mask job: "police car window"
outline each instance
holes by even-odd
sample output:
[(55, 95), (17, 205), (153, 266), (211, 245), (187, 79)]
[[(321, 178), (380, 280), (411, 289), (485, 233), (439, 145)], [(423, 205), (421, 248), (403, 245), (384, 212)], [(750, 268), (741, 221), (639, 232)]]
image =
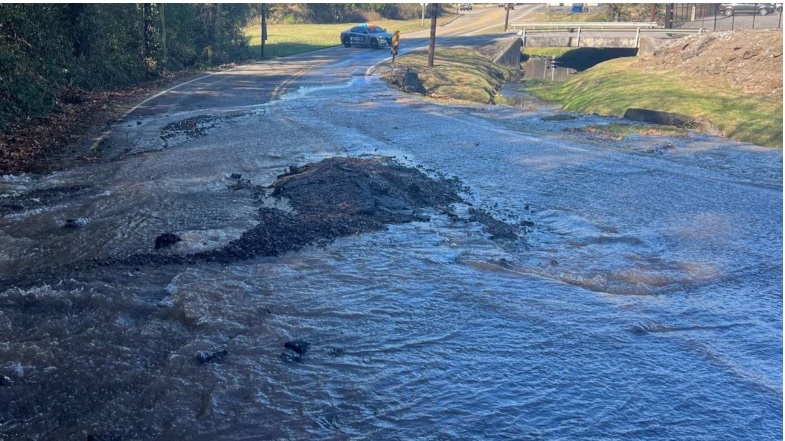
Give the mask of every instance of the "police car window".
[(369, 28), (369, 30), (370, 33), (384, 33), (387, 31), (383, 28), (379, 27), (373, 27)]
[(364, 33), (364, 27), (359, 27), (359, 26), (351, 29), (350, 32), (357, 33)]

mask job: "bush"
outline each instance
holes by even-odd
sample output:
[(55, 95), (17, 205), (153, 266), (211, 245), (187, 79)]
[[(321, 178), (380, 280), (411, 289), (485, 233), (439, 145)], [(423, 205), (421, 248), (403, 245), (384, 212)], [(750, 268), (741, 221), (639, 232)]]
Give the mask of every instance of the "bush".
[[(6, 128), (10, 122), (42, 116), (56, 109), (59, 90), (75, 87), (92, 90), (132, 84), (157, 76), (169, 70), (180, 70), (229, 62), (245, 56), (247, 44), (243, 31), (252, 8), (247, 4), (20, 4), (0, 4), (0, 95), (3, 99), (0, 105), (0, 128)], [(164, 31), (166, 47), (164, 51)]]

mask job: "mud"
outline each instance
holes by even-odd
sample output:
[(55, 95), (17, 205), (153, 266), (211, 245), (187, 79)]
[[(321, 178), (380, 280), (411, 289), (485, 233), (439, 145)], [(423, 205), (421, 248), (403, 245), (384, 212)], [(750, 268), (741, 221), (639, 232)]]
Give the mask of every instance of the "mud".
[[(285, 200), (291, 209), (270, 208), (263, 203), (258, 212), (258, 225), (242, 234), (239, 238), (218, 249), (194, 254), (174, 254), (167, 250), (161, 238), (176, 240), (174, 233), (165, 232), (150, 247), (150, 252), (110, 260), (93, 259), (76, 264), (69, 268), (51, 269), (45, 274), (27, 274), (16, 280), (0, 284), (0, 288), (7, 286), (22, 286), (43, 280), (58, 279), (62, 273), (70, 273), (114, 265), (128, 266), (132, 270), (141, 266), (191, 264), (206, 261), (224, 263), (266, 256), (276, 256), (312, 245), (326, 244), (336, 238), (386, 229), (388, 225), (430, 220), (430, 215), (446, 215), (455, 221), (459, 220), (451, 208), (452, 204), (461, 203), (471, 206), (458, 194), (466, 189), (458, 179), (448, 179), (442, 176), (432, 177), (417, 168), (405, 166), (388, 157), (369, 156), (329, 158), (317, 163), (291, 167), (269, 187), (255, 186), (252, 190), (264, 201), (264, 196)], [(516, 244), (525, 234), (525, 228), (500, 221), (487, 212), (472, 207), (466, 220), (481, 224), (492, 240)]]
[(165, 147), (168, 147), (169, 139), (176, 138), (194, 139), (208, 135), (208, 130), (216, 127), (223, 118), (212, 115), (201, 115), (168, 124), (161, 128), (161, 132), (160, 139), (165, 142)]
[(428, 220), (426, 210), (432, 209), (444, 211), (450, 204), (462, 201), (458, 194), (461, 185), (454, 180), (431, 178), (417, 168), (405, 167), (388, 158), (368, 157), (364, 158), (333, 158), (300, 167), (293, 166), (271, 186), (271, 196), (286, 199), (292, 208), (291, 212), (265, 207), (259, 209), (259, 224), (222, 249), (196, 255), (201, 259), (224, 262), (259, 256), (272, 256), (300, 249), (310, 244), (332, 240), (339, 237), (384, 229), (386, 225)]

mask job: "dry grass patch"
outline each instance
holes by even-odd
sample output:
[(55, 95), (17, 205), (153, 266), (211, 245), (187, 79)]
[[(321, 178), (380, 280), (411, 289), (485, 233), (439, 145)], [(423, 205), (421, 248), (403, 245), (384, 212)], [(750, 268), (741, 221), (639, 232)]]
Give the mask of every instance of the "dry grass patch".
[(435, 50), (434, 68), (427, 68), (427, 50), (412, 51), (396, 59), (395, 74), (390, 77), (391, 61), (380, 64), (380, 71), (384, 80), (392, 84), (401, 84), (406, 70), (410, 69), (416, 72), (425, 90), (426, 95), (433, 98), (467, 101), (486, 104), (499, 104), (503, 99), (497, 92), (505, 82), (510, 79), (511, 73), (509, 69), (496, 65), (478, 50), (469, 48), (445, 48)]

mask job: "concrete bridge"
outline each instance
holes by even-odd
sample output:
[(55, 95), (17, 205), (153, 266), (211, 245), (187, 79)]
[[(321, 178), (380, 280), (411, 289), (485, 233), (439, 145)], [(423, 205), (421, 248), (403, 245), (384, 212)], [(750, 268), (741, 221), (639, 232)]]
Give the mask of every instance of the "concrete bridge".
[(668, 29), (660, 28), (655, 22), (545, 22), (541, 23), (512, 23), (512, 29), (517, 30), (522, 40), (522, 45), (526, 47), (584, 47), (607, 48), (640, 48), (641, 37), (663, 39), (677, 38), (702, 33), (706, 29)]

